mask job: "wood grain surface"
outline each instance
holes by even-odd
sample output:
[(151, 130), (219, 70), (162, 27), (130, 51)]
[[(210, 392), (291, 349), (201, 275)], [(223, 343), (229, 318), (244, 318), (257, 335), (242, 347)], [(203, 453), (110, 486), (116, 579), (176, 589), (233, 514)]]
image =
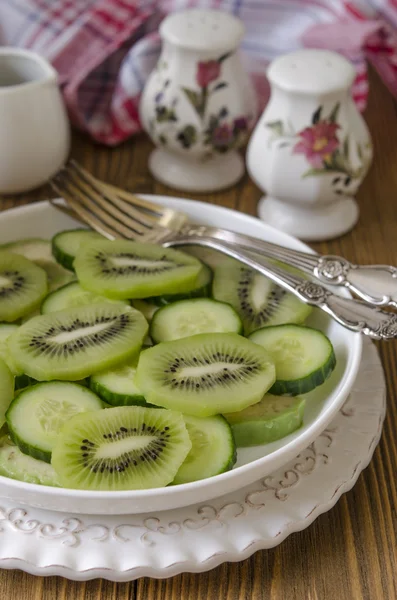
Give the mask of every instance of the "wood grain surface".
[[(333, 509), (320, 517), (305, 531), (293, 534), (276, 549), (258, 552), (241, 563), (223, 565), (205, 574), (185, 574), (165, 580), (143, 579), (131, 583), (115, 584), (104, 580), (76, 583), (58, 577), (40, 578), (17, 571), (0, 571), (0, 600), (7, 600), (237, 600), (397, 600), (397, 483), (397, 342), (389, 342), (379, 345), (387, 379), (388, 391), (388, 410), (382, 438), (370, 465), (360, 477), (354, 489), (343, 496)], [(397, 121), (396, 104), (376, 76), (372, 73), (370, 101), (365, 115), (374, 140), (375, 154), (374, 164), (358, 195), (361, 212), (360, 221), (351, 233), (331, 242), (312, 245), (319, 251), (345, 255), (347, 259), (362, 263), (397, 263)], [(151, 146), (143, 135), (115, 149), (109, 149), (95, 145), (81, 134), (74, 134), (72, 155), (97, 176), (111, 183), (137, 192), (156, 193), (189, 197), (155, 182), (148, 172), (147, 161)], [(225, 192), (198, 197), (203, 200), (255, 215), (260, 192), (246, 176), (237, 186)], [(50, 191), (44, 188), (30, 194), (0, 199), (0, 208), (4, 209), (49, 197)]]

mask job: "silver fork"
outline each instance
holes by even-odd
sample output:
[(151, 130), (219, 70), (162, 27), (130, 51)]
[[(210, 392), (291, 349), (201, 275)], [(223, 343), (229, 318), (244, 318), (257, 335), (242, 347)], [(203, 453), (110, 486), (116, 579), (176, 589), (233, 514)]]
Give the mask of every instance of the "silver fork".
[(233, 244), (237, 244), (244, 249), (279, 261), (297, 268), (323, 283), (335, 286), (343, 286), (371, 305), (384, 307), (389, 306), (397, 308), (397, 268), (389, 265), (356, 265), (339, 256), (311, 254), (294, 250), (246, 235), (218, 228), (199, 226), (187, 223), (187, 216), (178, 211), (157, 204), (98, 180), (79, 165), (72, 159), (64, 171), (71, 177), (77, 177), (82, 181), (87, 180), (100, 192), (115, 199), (120, 198), (132, 206), (149, 214), (159, 224), (187, 235), (203, 235)]
[[(375, 339), (389, 339), (397, 337), (397, 315), (385, 311), (361, 301), (338, 296), (323, 286), (268, 262), (262, 257), (235, 244), (230, 240), (225, 241), (208, 236), (208, 228), (201, 226), (184, 226), (179, 231), (158, 224), (157, 220), (145, 214), (126, 200), (105, 192), (102, 186), (93, 179), (71, 176), (68, 171), (63, 170), (50, 182), (53, 188), (64, 198), (71, 209), (81, 221), (110, 239), (123, 238), (159, 244), (165, 247), (197, 245), (215, 250), (231, 257), (261, 273), (308, 304), (315, 306), (324, 311), (345, 327), (353, 331), (363, 333)], [(59, 208), (59, 204), (54, 203), (55, 208)]]

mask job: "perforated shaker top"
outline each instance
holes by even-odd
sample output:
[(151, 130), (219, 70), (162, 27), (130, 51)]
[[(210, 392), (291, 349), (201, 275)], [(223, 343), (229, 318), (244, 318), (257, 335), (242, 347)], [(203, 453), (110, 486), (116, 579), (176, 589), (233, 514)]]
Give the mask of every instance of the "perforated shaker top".
[(345, 89), (351, 86), (355, 77), (355, 71), (351, 63), (338, 53), (324, 50), (304, 49), (281, 56), (273, 61), (267, 72), (268, 79), (280, 88), (291, 92), (311, 94), (321, 94)]
[(191, 9), (185, 11), (177, 12), (170, 15), (161, 23), (160, 30), (160, 34), (163, 39), (178, 46), (193, 50), (206, 50), (225, 51), (233, 49), (238, 45), (244, 34), (244, 26), (242, 22), (231, 14), (215, 10), (197, 9)]

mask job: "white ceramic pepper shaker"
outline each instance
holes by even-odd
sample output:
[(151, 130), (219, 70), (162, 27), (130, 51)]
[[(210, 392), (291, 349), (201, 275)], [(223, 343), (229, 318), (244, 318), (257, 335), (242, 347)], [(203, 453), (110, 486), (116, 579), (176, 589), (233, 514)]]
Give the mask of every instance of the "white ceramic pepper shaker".
[(268, 194), (259, 201), (258, 214), (262, 220), (299, 238), (310, 241), (330, 239), (345, 233), (353, 227), (358, 219), (359, 211), (354, 195), (366, 174), (372, 159), (372, 145), (367, 127), (352, 99), (350, 90), (355, 76), (354, 66), (339, 54), (327, 51), (306, 49), (282, 56), (272, 62), (268, 70), (268, 77), (271, 87), (271, 98), (252, 135), (247, 152), (247, 165), (249, 173), (258, 186)]
[(143, 126), (157, 147), (150, 156), (149, 167), (154, 177), (165, 184), (187, 191), (203, 192), (221, 189), (236, 183), (244, 173), (244, 162), (237, 150), (244, 144), (256, 118), (256, 100), (252, 84), (242, 65), (238, 48), (244, 33), (243, 23), (231, 14), (212, 10), (192, 9), (171, 14), (161, 23), (160, 32), (163, 42), (162, 52), (157, 65), (147, 82), (140, 102), (140, 115)]

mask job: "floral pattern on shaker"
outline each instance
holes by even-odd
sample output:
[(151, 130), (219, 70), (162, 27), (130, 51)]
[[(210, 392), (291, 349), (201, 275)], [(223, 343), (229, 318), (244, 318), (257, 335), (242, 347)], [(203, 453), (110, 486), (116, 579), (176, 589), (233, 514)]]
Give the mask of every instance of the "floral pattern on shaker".
[(216, 59), (197, 62), (195, 79), (198, 89), (194, 89), (186, 87), (181, 87), (183, 93), (198, 116), (204, 128), (203, 138), (199, 129), (192, 123), (185, 124), (181, 127), (177, 126), (179, 122), (177, 107), (179, 98), (174, 98), (170, 101), (165, 101), (166, 90), (170, 83), (169, 79), (165, 79), (162, 90), (157, 93), (154, 99), (156, 119), (151, 124), (152, 134), (156, 129), (156, 125), (167, 123), (171, 125), (167, 132), (163, 132), (157, 135), (159, 142), (163, 145), (167, 145), (170, 136), (174, 137), (184, 149), (189, 149), (201, 141), (209, 150), (206, 159), (216, 153), (221, 154), (241, 145), (246, 139), (249, 129), (249, 117), (243, 115), (230, 120), (228, 108), (224, 106), (215, 114), (208, 114), (208, 103), (211, 96), (220, 90), (226, 88), (228, 84), (222, 80), (222, 63), (230, 57), (232, 53), (227, 53)]
[[(302, 175), (302, 178), (327, 174), (335, 175), (332, 181), (336, 194), (342, 194), (349, 195), (349, 186), (359, 181), (368, 168), (371, 160), (371, 145), (367, 143), (364, 147), (359, 143), (354, 144), (356, 155), (361, 164), (357, 168), (352, 167), (350, 141), (347, 135), (342, 143), (338, 135), (341, 129), (337, 121), (340, 106), (338, 102), (332, 109), (328, 116), (323, 116), (323, 106), (319, 106), (312, 116), (311, 124), (298, 132), (294, 132), (291, 127), (287, 128), (286, 124), (280, 120), (264, 124), (272, 130), (274, 135), (273, 140), (280, 139), (279, 148), (292, 146), (292, 154), (303, 154), (310, 166)], [(356, 190), (351, 190), (352, 195)]]

